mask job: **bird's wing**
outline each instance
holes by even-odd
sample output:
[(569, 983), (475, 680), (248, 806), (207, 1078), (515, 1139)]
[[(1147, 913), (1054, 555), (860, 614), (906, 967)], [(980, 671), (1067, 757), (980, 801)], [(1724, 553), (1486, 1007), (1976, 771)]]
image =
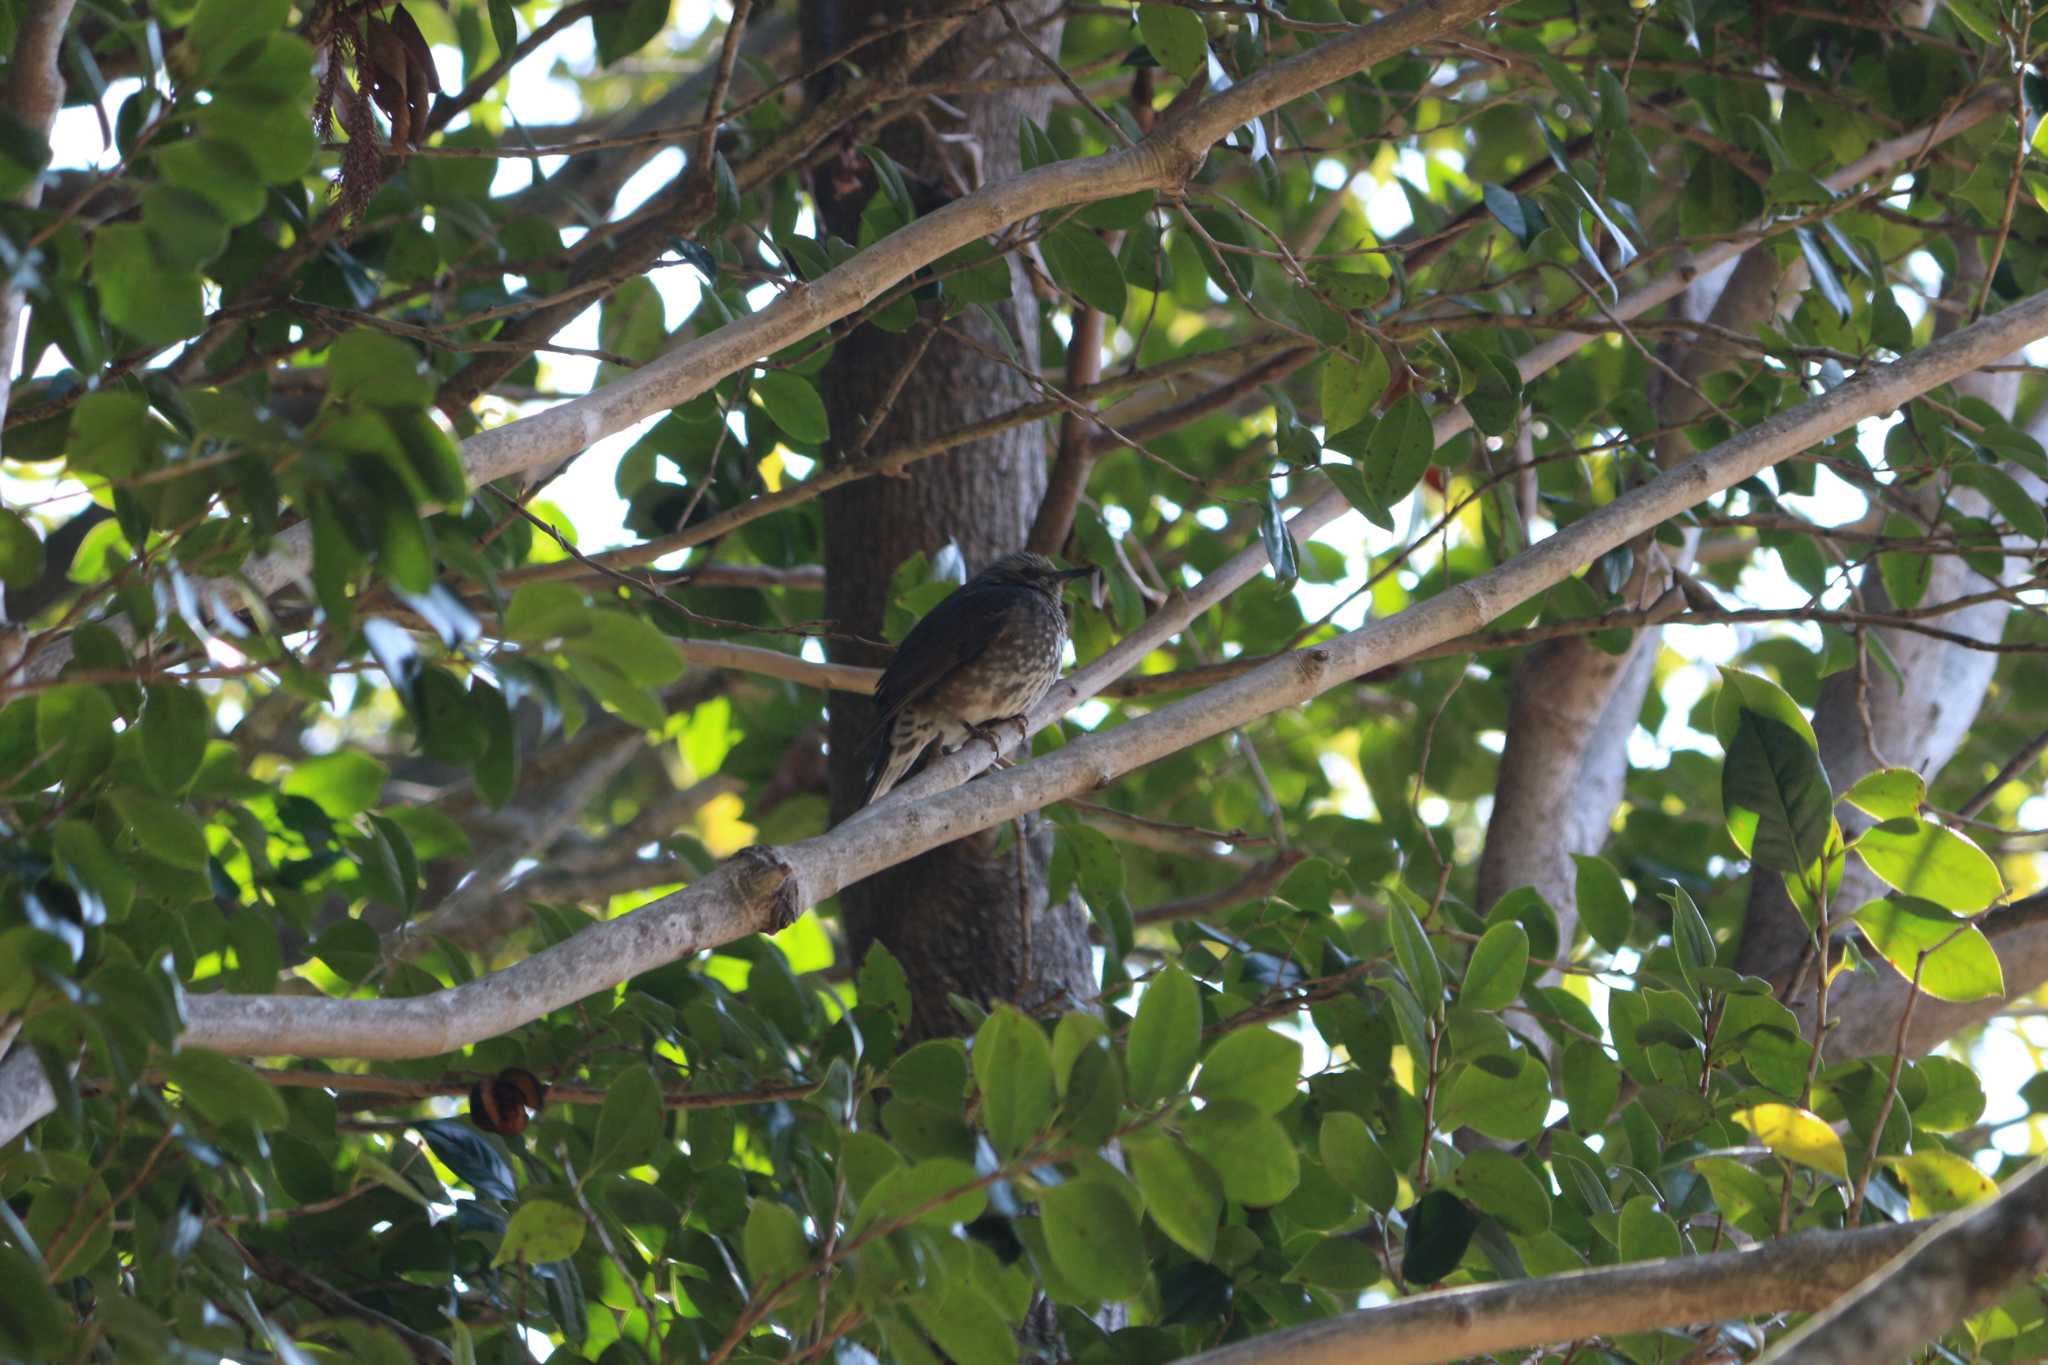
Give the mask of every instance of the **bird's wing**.
[(880, 726), (885, 728), (900, 710), (925, 696), (986, 651), (1007, 622), (1010, 591), (1001, 588), (990, 590), (962, 589), (945, 598), (908, 632), (879, 680), (875, 694)]

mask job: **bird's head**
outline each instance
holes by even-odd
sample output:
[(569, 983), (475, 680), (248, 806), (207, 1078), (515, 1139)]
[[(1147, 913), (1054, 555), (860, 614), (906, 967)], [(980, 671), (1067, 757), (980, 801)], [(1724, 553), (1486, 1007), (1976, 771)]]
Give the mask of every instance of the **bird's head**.
[(1026, 550), (1006, 555), (994, 561), (977, 576), (974, 582), (981, 585), (1010, 585), (1034, 588), (1057, 598), (1065, 581), (1090, 575), (1096, 571), (1092, 565), (1071, 569), (1061, 569), (1045, 556)]

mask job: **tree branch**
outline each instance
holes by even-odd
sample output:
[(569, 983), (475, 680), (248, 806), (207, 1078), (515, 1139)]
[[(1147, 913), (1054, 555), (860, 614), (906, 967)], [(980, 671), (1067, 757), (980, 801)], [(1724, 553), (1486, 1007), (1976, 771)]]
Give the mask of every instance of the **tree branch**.
[[(37, 134), (46, 138), (64, 98), (65, 84), (58, 65), (63, 37), (76, 0), (31, 0), (23, 16), (9, 66), (5, 101), (8, 112)], [(0, 421), (4, 421), (23, 329), (22, 324), (26, 299), (12, 272), (0, 292)], [(20, 194), (16, 202), (31, 208), (41, 203), (44, 180), (39, 173)]]
[(2037, 1162), (1988, 1202), (1950, 1215), (1921, 1234), (1908, 1252), (1824, 1312), (1812, 1318), (1759, 1359), (1759, 1365), (1852, 1365), (1905, 1359), (1971, 1315), (1995, 1304), (2017, 1283), (2048, 1265), (2048, 1163)]
[[(1928, 1223), (1836, 1232), (1812, 1230), (1745, 1249), (1434, 1292), (1263, 1335), (1185, 1359), (1181, 1365), (1356, 1365), (1424, 1365), (1585, 1339), (1791, 1311), (1813, 1312), (1835, 1301), (1909, 1245)], [(1858, 1363), (1900, 1358), (1896, 1352), (1854, 1356)]]
[[(832, 830), (783, 849), (748, 849), (696, 883), (624, 916), (596, 924), (554, 948), (463, 985), (421, 996), (389, 999), (342, 999), (214, 994), (188, 998), (187, 1042), (250, 1056), (302, 1055), (377, 1058), (434, 1056), (504, 1033), (651, 968), (778, 924), (852, 883), (932, 848), (1107, 784), (1115, 777), (1486, 624), (1605, 552), (1772, 465), (2048, 334), (2048, 293), (2041, 293), (1893, 363), (1874, 367), (1628, 492), (1491, 571), (1323, 644), (1275, 659), (1246, 675), (978, 782), (965, 781), (990, 763), (989, 745), (971, 744), (931, 765), (921, 776)], [(16, 1068), (12, 1056), (0, 1066), (0, 1145), (54, 1103), (38, 1068)], [(1041, 728), (1066, 712), (1080, 687), (1059, 686), (1032, 714), (1031, 729)], [(1098, 671), (1085, 696), (1107, 680)]]

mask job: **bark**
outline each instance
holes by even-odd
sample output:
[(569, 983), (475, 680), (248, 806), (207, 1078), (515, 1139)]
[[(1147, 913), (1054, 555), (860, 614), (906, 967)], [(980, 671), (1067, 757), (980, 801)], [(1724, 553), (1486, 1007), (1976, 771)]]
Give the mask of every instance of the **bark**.
[[(1046, 907), (1046, 871), (1053, 837), (1041, 818), (1025, 817), (1021, 842), (990, 829), (880, 873), (840, 894), (849, 955), (856, 964), (879, 941), (900, 961), (910, 981), (917, 1031), (930, 1036), (962, 1030), (950, 997), (1017, 1002), (1030, 1009), (1092, 994), (1086, 913), (1073, 901)], [(863, 480), (838, 487), (824, 498), (827, 609), (841, 638), (833, 647), (834, 663), (879, 667), (887, 651), (846, 637), (880, 640), (892, 573), (911, 554), (956, 546), (971, 572), (1023, 544), (1047, 483), (1043, 425), (1012, 427), (915, 466), (904, 478)], [(842, 337), (822, 377), (837, 462), (938, 437), (1032, 401), (1036, 396), (1023, 373), (995, 358), (1009, 349), (984, 317), (967, 313), (934, 332), (935, 317), (900, 335), (864, 327)], [(1017, 128), (1023, 119), (1042, 121), (1051, 103), (1049, 86), (955, 98), (958, 119), (934, 101), (922, 117), (900, 121), (884, 137), (884, 148), (917, 184), (914, 195), (936, 199), (1018, 173)], [(1026, 76), (1034, 70), (1032, 58), (992, 11), (979, 17), (920, 72), (920, 79)], [(833, 817), (844, 818), (860, 798), (867, 744), (876, 716), (867, 698), (838, 694), (831, 710), (829, 738)], [(816, 179), (825, 228), (851, 241), (873, 180), (853, 155), (829, 162)], [(843, 46), (866, 24), (899, 17), (902, 8), (875, 3), (812, 3), (805, 11), (807, 49), (826, 53)], [(1013, 299), (997, 311), (1027, 364), (1035, 368), (1040, 312), (1021, 269), (1012, 261)], [(1041, 2), (1011, 8), (1043, 46), (1058, 47), (1057, 6)], [(954, 339), (956, 327), (980, 346)]]
[[(32, 0), (19, 15), (19, 31), (6, 73), (4, 97), (7, 111), (30, 130), (46, 137), (64, 97), (65, 84), (58, 67), (59, 53), (75, 0)], [(26, 314), (24, 293), (10, 284), (0, 292), (0, 421), (4, 421)], [(29, 208), (40, 204), (43, 193), (43, 178), (35, 178), (16, 200)]]

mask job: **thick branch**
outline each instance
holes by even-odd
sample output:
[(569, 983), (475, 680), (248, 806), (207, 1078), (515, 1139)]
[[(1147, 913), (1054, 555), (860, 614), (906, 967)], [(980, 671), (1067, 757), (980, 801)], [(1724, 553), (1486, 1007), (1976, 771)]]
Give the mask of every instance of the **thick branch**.
[[(1435, 1292), (1263, 1335), (1189, 1358), (1182, 1365), (1371, 1365), (1424, 1365), (1579, 1340), (1792, 1311), (1815, 1311), (1835, 1301), (1909, 1245), (1928, 1223), (1836, 1232), (1813, 1230), (1746, 1249)], [(1860, 1362), (1900, 1358), (1895, 1354), (1856, 1356)]]
[[(10, 64), (4, 97), (7, 110), (37, 135), (47, 136), (64, 96), (64, 82), (58, 66), (62, 40), (76, 0), (31, 0), (21, 22)], [(10, 283), (0, 294), (0, 422), (5, 418), (22, 331), (25, 302), (24, 293)], [(41, 202), (44, 179), (39, 175), (20, 193), (17, 202), (32, 208)]]
[(1770, 1365), (1852, 1365), (1905, 1359), (1971, 1315), (1993, 1305), (2024, 1278), (2048, 1266), (2048, 1163), (2036, 1163), (1987, 1203), (1951, 1215), (1917, 1238), (1910, 1251), (1825, 1312), (1811, 1319), (1760, 1359)]

